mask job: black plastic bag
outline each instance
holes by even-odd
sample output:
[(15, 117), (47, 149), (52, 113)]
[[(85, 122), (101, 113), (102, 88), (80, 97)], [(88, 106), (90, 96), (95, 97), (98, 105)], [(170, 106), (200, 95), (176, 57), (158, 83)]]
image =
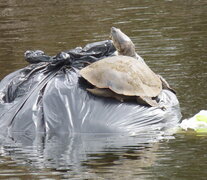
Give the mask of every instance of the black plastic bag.
[(112, 55), (115, 50), (111, 41), (103, 41), (86, 45), (84, 48), (78, 48), (60, 53), (55, 56), (51, 57), (45, 54), (41, 51), (27, 51), (25, 54), (26, 60), (32, 64), (24, 68), (14, 72), (5, 77), (0, 83), (0, 131), (6, 133), (21, 132), (34, 134), (39, 132), (60, 134), (58, 133), (128, 133), (132, 134), (148, 130), (158, 130), (167, 129), (175, 126), (181, 120), (181, 115), (178, 101), (175, 94), (168, 90), (164, 90), (159, 94), (160, 103), (166, 107), (166, 111), (159, 108), (142, 106), (132, 102), (126, 102), (122, 103), (114, 99), (97, 97), (87, 92), (84, 87), (83, 83), (81, 83), (78, 71), (87, 64)]

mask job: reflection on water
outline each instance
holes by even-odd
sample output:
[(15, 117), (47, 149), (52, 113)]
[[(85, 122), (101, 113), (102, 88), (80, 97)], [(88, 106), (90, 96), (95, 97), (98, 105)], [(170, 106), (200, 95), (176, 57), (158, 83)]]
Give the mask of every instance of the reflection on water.
[(38, 136), (34, 139), (31, 138), (22, 134), (14, 134), (12, 138), (8, 139), (2, 143), (2, 148), (0, 162), (2, 170), (4, 166), (4, 171), (1, 171), (0, 176), (5, 177), (13, 177), (18, 176), (24, 179), (24, 174), (26, 171), (27, 177), (37, 174), (41, 178), (45, 177), (49, 178), (51, 171), (54, 172), (53, 177), (72, 178), (89, 177), (94, 178), (101, 177), (108, 178), (112, 177), (119, 172), (120, 168), (124, 170), (131, 171), (131, 173), (122, 172), (113, 178), (118, 179), (124, 175), (133, 177), (135, 173), (141, 173), (143, 172), (142, 168), (151, 166), (157, 157), (151, 152), (157, 150), (157, 143), (154, 143), (156, 135), (155, 133), (147, 133), (145, 134), (140, 134), (140, 137), (131, 137), (121, 134), (82, 134), (71, 136), (65, 134), (59, 135), (50, 135), (46, 136), (43, 134)]
[(68, 136), (64, 134), (48, 136), (40, 135), (34, 139), (30, 139), (28, 135), (15, 134), (14, 138), (5, 140), (1, 145), (0, 170), (0, 178), (8, 178), (17, 177), (21, 179), (35, 178), (44, 179), (95, 179), (158, 179), (162, 178), (167, 179), (170, 177), (173, 179), (206, 179), (206, 159), (207, 161), (205, 142), (206, 144), (206, 136), (197, 136), (194, 134), (178, 135), (174, 138), (173, 136), (157, 141), (154, 134), (148, 132), (139, 136), (130, 137), (123, 135), (91, 134)]
[[(54, 0), (46, 1), (35, 0), (28, 1), (18, 0), (1, 0), (0, 5), (0, 78), (13, 71), (27, 65), (23, 58), (23, 53), (29, 49), (41, 49), (51, 56), (58, 52), (79, 46), (83, 46), (87, 43), (107, 39), (111, 26), (119, 27), (131, 37), (136, 46), (137, 51), (154, 71), (165, 77), (176, 90), (184, 117), (189, 117), (203, 109), (206, 109), (207, 69), (207, 57), (206, 53), (207, 41), (207, 1), (173, 0), (160, 0), (156, 1), (140, 0), (100, 1), (84, 0), (58, 1)], [(22, 179), (37, 178), (67, 178), (72, 177), (76, 178), (113, 179), (128, 179), (132, 178), (145, 179), (158, 179), (171, 177), (175, 179), (204, 179), (207, 159), (205, 150), (206, 138), (189, 135), (181, 135), (167, 142), (152, 143), (136, 137), (122, 140), (122, 137), (101, 137), (84, 135), (70, 138), (40, 137), (34, 140), (25, 135), (25, 140), (19, 139), (10, 139), (9, 143), (2, 143), (0, 162), (0, 174), (1, 178), (18, 177)]]

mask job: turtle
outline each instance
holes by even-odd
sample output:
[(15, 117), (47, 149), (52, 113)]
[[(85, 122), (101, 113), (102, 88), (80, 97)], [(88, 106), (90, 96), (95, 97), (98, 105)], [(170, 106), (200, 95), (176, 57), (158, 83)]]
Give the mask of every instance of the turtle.
[[(118, 55), (122, 55), (129, 56), (133, 57), (146, 64), (142, 57), (137, 54), (135, 50), (135, 46), (133, 42), (132, 42), (130, 38), (119, 29), (114, 27), (111, 28), (111, 33), (110, 38), (111, 38), (116, 49), (118, 53)], [(175, 94), (176, 94), (176, 92), (162, 76), (158, 74), (158, 76), (160, 79), (162, 83), (162, 87), (163, 89), (167, 89), (171, 91)]]
[(130, 38), (126, 35), (118, 28), (112, 27), (111, 30), (111, 37), (114, 45), (118, 53), (118, 56), (112, 56), (102, 59), (87, 66), (79, 71), (80, 75), (91, 84), (95, 87), (93, 88), (87, 88), (87, 91), (95, 95), (105, 97), (111, 97), (123, 102), (126, 100), (136, 100), (139, 104), (160, 107), (156, 100), (156, 98), (160, 93), (163, 87), (162, 79), (152, 71), (140, 57), (136, 54), (134, 45)]

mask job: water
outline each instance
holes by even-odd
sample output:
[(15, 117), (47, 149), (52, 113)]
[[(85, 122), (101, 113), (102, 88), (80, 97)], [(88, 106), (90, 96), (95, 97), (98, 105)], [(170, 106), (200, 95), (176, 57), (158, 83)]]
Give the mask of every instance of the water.
[[(27, 65), (23, 58), (23, 53), (29, 49), (41, 49), (50, 55), (54, 55), (61, 51), (84, 45), (90, 42), (108, 39), (110, 28), (113, 26), (121, 28), (134, 42), (137, 51), (152, 69), (163, 76), (177, 92), (177, 96), (180, 102), (183, 118), (191, 117), (202, 109), (206, 109), (207, 93), (207, 56), (206, 52), (207, 42), (207, 2), (203, 0), (198, 1), (184, 0), (160, 0), (156, 1), (140, 0), (101, 1), (83, 0), (60, 1), (52, 0), (48, 1), (32, 0), (1, 0), (0, 5), (0, 79), (11, 72)], [(41, 136), (33, 139), (28, 136), (17, 135), (15, 139), (5, 139), (1, 136), (0, 165), (0, 179), (11, 179), (94, 179), (192, 179), (206, 179), (207, 173), (206, 137), (197, 135), (193, 133), (175, 135), (159, 141), (153, 139), (154, 135), (149, 132), (135, 137), (119, 137), (107, 135), (89, 135), (70, 137), (49, 137)]]

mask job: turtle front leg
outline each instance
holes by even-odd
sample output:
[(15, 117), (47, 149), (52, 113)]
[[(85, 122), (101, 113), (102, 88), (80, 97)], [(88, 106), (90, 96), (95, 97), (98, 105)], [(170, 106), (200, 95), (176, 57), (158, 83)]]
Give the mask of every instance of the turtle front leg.
[(163, 89), (167, 89), (171, 91), (175, 94), (176, 94), (176, 91), (172, 88), (171, 88), (169, 84), (162, 76), (158, 74), (157, 76), (159, 77), (162, 83), (162, 87)]
[(157, 100), (153, 100), (151, 97), (143, 96), (138, 96), (137, 99), (136, 99), (139, 104), (143, 105), (147, 105), (153, 107), (159, 107), (159, 104), (155, 101)]
[(162, 109), (162, 110), (166, 110), (166, 109), (163, 105), (161, 108), (158, 102), (157, 104), (157, 101), (152, 99), (151, 97), (143, 96), (138, 96), (140, 97), (136, 97), (138, 98), (136, 99), (139, 104), (143, 105), (147, 105), (153, 107), (158, 107)]

